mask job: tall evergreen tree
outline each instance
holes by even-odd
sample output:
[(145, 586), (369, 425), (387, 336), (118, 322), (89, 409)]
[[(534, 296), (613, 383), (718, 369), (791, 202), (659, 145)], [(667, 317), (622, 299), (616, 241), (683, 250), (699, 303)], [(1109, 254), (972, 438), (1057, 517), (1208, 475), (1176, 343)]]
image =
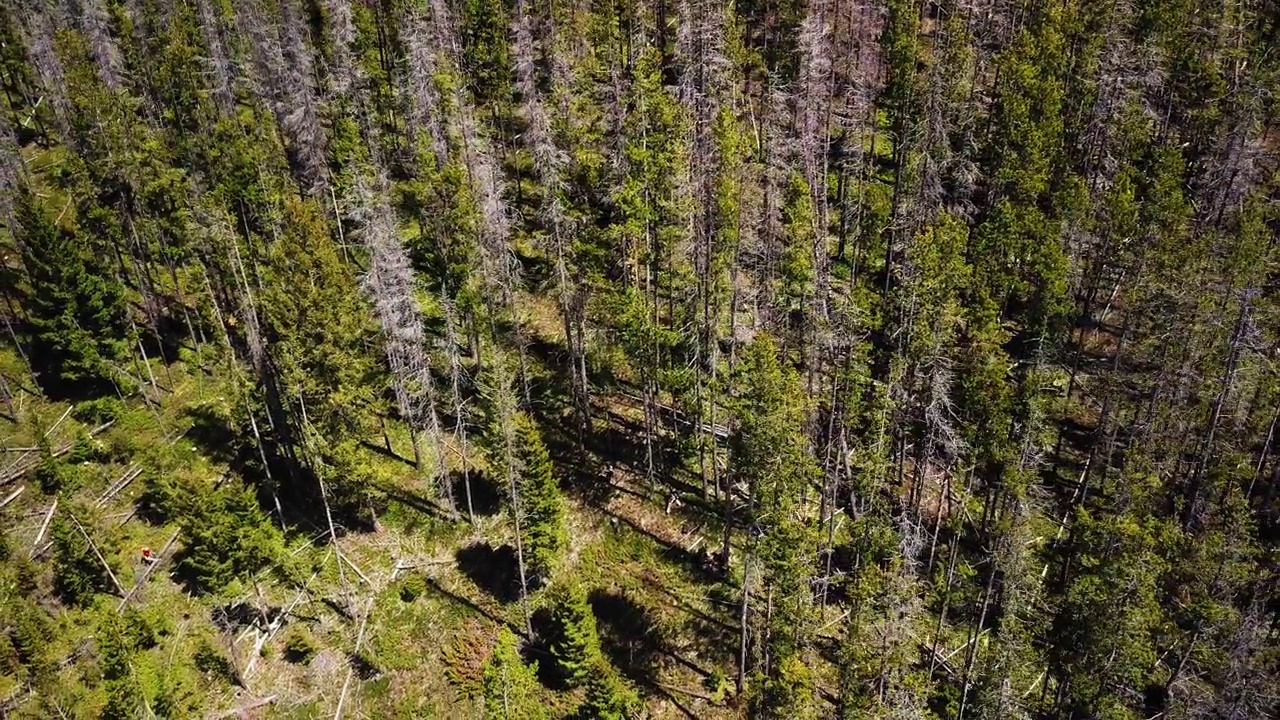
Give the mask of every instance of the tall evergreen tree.
[(516, 636), (507, 627), (502, 627), (499, 632), (498, 642), (483, 671), (483, 692), (485, 717), (512, 720), (520, 718), (536, 719), (550, 717), (546, 706), (539, 697), (539, 688), (536, 677), (536, 663), (527, 666), (519, 655)]
[(32, 351), (39, 366), (46, 389), (54, 395), (80, 391), (98, 393), (108, 390), (118, 374), (115, 364), (122, 352), (128, 333), (123, 288), (105, 263), (100, 262), (104, 248), (95, 248), (87, 239), (89, 235), (58, 226), (29, 190), (18, 193), (14, 214), (19, 225), (18, 237), (30, 293), (27, 306), (33, 331)]
[(516, 419), (517, 456), (520, 469), (519, 493), (520, 511), (523, 515), (521, 526), (531, 582), (536, 586), (547, 583), (562, 560), (568, 543), (566, 523), (567, 508), (548, 452), (535, 422), (527, 414), (519, 413)]
[(598, 664), (602, 659), (595, 617), (589, 604), (585, 589), (580, 585), (574, 584), (559, 587), (551, 599), (552, 605), (548, 644), (558, 674), (568, 686), (575, 687), (581, 685), (599, 670)]

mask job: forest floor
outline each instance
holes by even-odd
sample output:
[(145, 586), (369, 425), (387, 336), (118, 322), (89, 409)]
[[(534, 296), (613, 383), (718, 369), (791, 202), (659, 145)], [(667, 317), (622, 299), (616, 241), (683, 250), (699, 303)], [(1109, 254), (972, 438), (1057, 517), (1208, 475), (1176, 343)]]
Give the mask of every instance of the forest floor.
[[(204, 424), (209, 408), (236, 402), (232, 385), (194, 356), (133, 371), (148, 380), (116, 421), (104, 429), (68, 403), (43, 400), (16, 354), (0, 357), (0, 371), (16, 385), (13, 413), (0, 415), (0, 513), (8, 546), (36, 561), (43, 598), (54, 582), (47, 519), (72, 507), (89, 509), (86, 523), (119, 587), (87, 608), (50, 607), (57, 620), (57, 655), (74, 672), (93, 673), (95, 629), (106, 615), (128, 605), (159, 628), (160, 641), (138, 659), (135, 671), (147, 686), (162, 687), (181, 675), (195, 679), (207, 717), (230, 717), (240, 710), (266, 717), (468, 717), (480, 715), (474, 691), (500, 624), (525, 635), (525, 611), (520, 601), (511, 529), (502, 506), (502, 492), (489, 481), (476, 447), (452, 448), (450, 466), (464, 518), (450, 521), (434, 489), (414, 469), (406, 429), (389, 421), (385, 436), (367, 438), (362, 448), (385, 481), (388, 506), (371, 532), (347, 532), (331, 543), (326, 529), (292, 517), (285, 559), (217, 593), (196, 593), (173, 571), (183, 543), (177, 525), (151, 522), (143, 503), (148, 473), (180, 473), (212, 484), (239, 481), (217, 431)], [(570, 494), (570, 552), (554, 581), (586, 583), (606, 656), (641, 690), (650, 718), (740, 717), (730, 695), (736, 649), (738, 592), (707, 565), (708, 554), (719, 549), (722, 531), (715, 514), (691, 491), (667, 513), (668, 485), (647, 486), (641, 449), (623, 446), (639, 417), (624, 393), (598, 394), (593, 442), (586, 453), (575, 451), (576, 440), (555, 435), (556, 426), (573, 433), (566, 405), (555, 400), (555, 327), (537, 325), (536, 343), (550, 354), (530, 353), (539, 397), (537, 410)], [(32, 467), (42, 438), (55, 450), (86, 455), (77, 472), (79, 485), (57, 503), (41, 491)], [(0, 678), (0, 701), (22, 718), (30, 690)], [(233, 665), (222, 679), (194, 660), (207, 645), (217, 648)], [(578, 703), (578, 694), (552, 691), (554, 680), (547, 678), (546, 703), (567, 715)], [(536, 592), (529, 608), (535, 633), (548, 616)], [(475, 523), (466, 520), (461, 475), (470, 478)], [(299, 637), (311, 639), (315, 651), (299, 654)], [(526, 648), (534, 661), (545, 653), (534, 642)], [(145, 547), (160, 557), (153, 565), (142, 557)], [(88, 442), (99, 452), (81, 452)]]

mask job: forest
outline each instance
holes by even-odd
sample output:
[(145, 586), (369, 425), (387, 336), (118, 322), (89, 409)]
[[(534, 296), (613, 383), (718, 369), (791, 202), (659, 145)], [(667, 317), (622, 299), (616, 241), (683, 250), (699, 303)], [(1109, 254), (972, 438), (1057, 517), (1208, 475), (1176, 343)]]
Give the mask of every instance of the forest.
[(1280, 715), (1280, 3), (1267, 0), (0, 0), (0, 718), (344, 718), (924, 720), (1259, 720)]

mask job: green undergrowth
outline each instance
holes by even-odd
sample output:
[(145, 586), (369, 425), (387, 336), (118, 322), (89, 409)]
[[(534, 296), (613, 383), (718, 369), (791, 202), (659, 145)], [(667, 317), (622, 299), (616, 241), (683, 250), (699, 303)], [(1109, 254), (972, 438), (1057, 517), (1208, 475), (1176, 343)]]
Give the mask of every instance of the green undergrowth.
[[(361, 448), (387, 496), (374, 531), (343, 533), (335, 548), (318, 522), (289, 517), (282, 530), (265, 493), (257, 493), (209, 419), (235, 417), (236, 388), (213, 367), (154, 363), (155, 389), (148, 384), (132, 395), (73, 404), (42, 399), (14, 353), (0, 354), (0, 370), (17, 382), (14, 417), (0, 418), (0, 437), (8, 463), (30, 451), (36, 467), (0, 489), (0, 499), (21, 486), (22, 490), (0, 513), (6, 562), (0, 577), (0, 603), (7, 617), (29, 618), (40, 641), (35, 657), (17, 641), (13, 621), (0, 646), (0, 701), (14, 718), (111, 716), (122, 709), (171, 718), (226, 711), (275, 695), (263, 711), (273, 717), (326, 717), (342, 702), (351, 712), (384, 717), (474, 717), (479, 712), (478, 679), (502, 625), (520, 635), (527, 661), (550, 664), (537, 636), (554, 586), (582, 585), (598, 620), (603, 656), (660, 718), (698, 701), (707, 718), (729, 709), (669, 692), (673, 686), (702, 694), (731, 671), (724, 634), (733, 610), (657, 537), (611, 522), (602, 508), (583, 501), (570, 502), (568, 558), (551, 583), (529, 597), (536, 637), (526, 637), (525, 607), (509, 585), (485, 576), (487, 565), (511, 558), (512, 528), (477, 448), (446, 447), (447, 467), (455, 476), (458, 520), (450, 520), (441, 490), (417, 469), (407, 428), (388, 420), (385, 436), (369, 437)], [(262, 539), (248, 549), (249, 565), (229, 567), (226, 582), (204, 585), (189, 578), (197, 539), (209, 534), (188, 518), (224, 503), (237, 492), (249, 493), (262, 516)], [(74, 566), (50, 543), (51, 531), (74, 517), (112, 571), (109, 576), (83, 542)], [(573, 716), (585, 693), (549, 684), (539, 690), (542, 704), (560, 716)], [(60, 591), (56, 573), (75, 566), (91, 591), (73, 601)], [(461, 480), (464, 468), (473, 483), (476, 523), (469, 522)], [(34, 538), (55, 500), (54, 519), (38, 544)], [(664, 522), (659, 511), (639, 503), (632, 508)], [(434, 467), (433, 449), (423, 445), (424, 467)], [(124, 657), (123, 670), (110, 671), (110, 658)], [(151, 571), (144, 547), (161, 559)]]

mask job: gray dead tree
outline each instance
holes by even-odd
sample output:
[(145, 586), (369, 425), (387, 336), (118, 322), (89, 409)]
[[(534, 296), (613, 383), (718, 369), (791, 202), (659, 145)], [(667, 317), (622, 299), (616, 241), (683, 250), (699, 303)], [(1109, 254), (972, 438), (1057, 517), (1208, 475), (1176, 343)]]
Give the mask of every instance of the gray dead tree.
[(517, 0), (515, 19), (513, 53), (518, 87), (523, 103), (527, 127), (525, 138), (533, 158), (533, 166), (543, 190), (542, 211), (548, 230), (544, 238), (544, 251), (554, 264), (553, 291), (558, 303), (564, 328), (579, 441), (591, 431), (589, 387), (585, 361), (585, 314), (583, 304), (580, 300), (582, 290), (568, 267), (566, 247), (573, 230), (565, 213), (562, 172), (567, 159), (564, 152), (555, 144), (550, 123), (537, 82), (535, 50), (532, 23), (525, 0)]
[[(829, 156), (832, 83), (833, 79), (830, 18), (832, 14), (826, 0), (809, 0), (797, 37), (801, 57), (798, 86), (795, 98), (794, 123), (797, 139), (798, 163), (810, 188), (815, 210), (815, 230), (820, 241), (825, 241), (827, 209), (827, 161)], [(815, 261), (826, 262), (825, 251), (821, 260), (815, 256)], [(815, 265), (815, 270), (822, 270), (822, 265)]]
[(502, 190), (502, 178), (487, 139), (480, 131), (474, 111), (458, 90), (456, 128), (461, 140), (462, 157), (473, 196), (477, 202), (480, 218), (478, 243), (481, 275), (487, 291), (491, 331), (496, 318), (504, 316), (512, 323), (519, 356), (519, 373), (523, 399), (527, 405), (531, 399), (528, 366), (528, 337), (518, 312), (516, 290), (520, 281), (519, 265), (510, 245), (511, 227), (510, 211)]
[(261, 0), (248, 0), (234, 5), (235, 34), (247, 47), (242, 47), (242, 61), (238, 69), (247, 88), (265, 107), (278, 114), (284, 107), (287, 101), (280, 79), (287, 72), (277, 30), (279, 21), (275, 12)]
[(753, 221), (757, 241), (753, 283), (757, 290), (753, 298), (755, 304), (754, 315), (758, 324), (779, 336), (784, 335), (785, 311), (777, 304), (777, 296), (784, 239), (782, 216), (784, 193), (791, 169), (787, 160), (794, 157), (794, 138), (787, 132), (788, 94), (771, 82), (759, 99), (758, 107), (751, 118), (761, 159), (757, 166), (760, 197), (759, 207), (752, 209), (759, 214)]
[(249, 51), (253, 59), (250, 87), (275, 116), (300, 184), (307, 193), (318, 194), (326, 184), (326, 136), (319, 120), (313, 53), (302, 34), (305, 22), (294, 0), (280, 0), (277, 13), (258, 0), (235, 3), (236, 23), (241, 34), (249, 39)]
[(78, 0), (73, 3), (77, 24), (89, 42), (90, 50), (97, 66), (99, 77), (110, 90), (119, 90), (123, 85), (123, 64), (119, 49), (111, 35), (109, 15), (101, 0)]
[(518, 317), (515, 294), (519, 279), (519, 266), (509, 244), (511, 233), (511, 214), (503, 192), (503, 178), (489, 140), (476, 118), (476, 111), (461, 82), (452, 83), (446, 95), (436, 80), (439, 74), (459, 75), (461, 51), (457, 31), (447, 5), (443, 0), (431, 0), (429, 13), (416, 12), (409, 15), (410, 26), (405, 36), (409, 54), (414, 124), (431, 137), (439, 161), (448, 162), (451, 149), (456, 151), (467, 176), (467, 181), (479, 218), (478, 226), (479, 274), (484, 284), (491, 331), (495, 328), (497, 319), (506, 315), (514, 326), (520, 361), (520, 374), (525, 402), (530, 398), (527, 357), (528, 339)]
[(235, 71), (225, 38), (225, 30), (222, 20), (209, 0), (196, 0), (196, 6), (199, 28), (206, 47), (207, 55), (206, 61), (209, 69), (209, 84), (212, 95), (220, 113), (228, 115), (234, 112), (235, 100), (233, 89), (233, 82)]
[(526, 514), (520, 492), (522, 467), (517, 446), (519, 441), (517, 425), (519, 412), (512, 377), (502, 350), (495, 348), (493, 352), (494, 359), (487, 367), (487, 376), (484, 391), (489, 401), (491, 415), (489, 419), (494, 437), (492, 452), (495, 456), (492, 464), (501, 475), (507, 486), (509, 505), (514, 528), (514, 543), (516, 552), (520, 597), (525, 620), (525, 629), (532, 636), (533, 631), (532, 618), (528, 597), (528, 582), (524, 552), (524, 542)]
[(24, 176), (25, 169), (16, 140), (5, 114), (0, 113), (0, 219), (10, 228), (16, 227), (13, 218), (13, 202)]
[(911, 661), (917, 659), (919, 643), (918, 624), (925, 611), (920, 590), (919, 566), (917, 561), (923, 544), (922, 528), (904, 515), (899, 523), (901, 563), (890, 574), (886, 588), (886, 611), (879, 638), (884, 645), (884, 654), (900, 661), (883, 663), (879, 686), (880, 700), (890, 718), (917, 718), (923, 715), (927, 700), (918, 687), (906, 680)]
[(409, 426), (416, 464), (420, 472), (424, 468), (419, 436), (424, 431), (430, 436), (434, 461), (433, 480), (438, 484), (449, 511), (456, 515), (456, 505), (447, 471), (444, 439), (437, 407), (437, 392), (431, 369), (421, 309), (414, 295), (415, 280), (408, 256), (398, 236), (397, 222), (393, 210), (386, 201), (384, 188), (368, 186), (367, 180), (358, 187), (357, 209), (358, 236), (368, 254), (369, 269), (362, 279), (362, 288), (370, 300), (384, 337), (384, 349), (391, 372), (392, 388), (402, 417)]
[(335, 97), (347, 94), (359, 79), (361, 71), (353, 56), (352, 47), (356, 39), (356, 30), (353, 23), (352, 10), (349, 0), (324, 0), (323, 4), (328, 22), (328, 27), (332, 48), (332, 61), (329, 71), (330, 91)]
[(420, 8), (415, 7), (407, 11), (401, 19), (401, 37), (405, 47), (407, 72), (406, 80), (409, 111), (406, 116), (417, 142), (429, 141), (438, 165), (443, 166), (448, 160), (448, 142), (444, 122), (442, 100), (436, 79), (437, 70), (440, 64), (435, 43), (435, 33), (431, 17)]
[(304, 189), (312, 193), (318, 193), (326, 183), (326, 137), (320, 122), (312, 50), (305, 41), (301, 31), (306, 26), (303, 17), (291, 0), (282, 0), (280, 4), (282, 53), (288, 75), (281, 79), (287, 88), (290, 106), (282, 109), (286, 112), (278, 116), (290, 144)]
[(454, 422), (453, 437), (460, 455), (461, 469), (469, 517), (474, 524), (474, 511), (470, 480), (469, 451), (466, 430), (469, 414), (462, 391), (464, 373), (461, 362), (459, 338), (457, 331), (456, 314), (452, 302), (446, 297), (441, 296), (441, 302), (445, 323), (444, 347), (449, 367), (450, 387), (450, 400), (453, 408)]
[(47, 12), (34, 14), (23, 26), (28, 55), (41, 95), (36, 107), (45, 101), (51, 107), (55, 128), (60, 138), (65, 142), (74, 142), (70, 124), (70, 104), (66, 94), (66, 84), (63, 65), (54, 48), (54, 36), (56, 29), (55, 8), (49, 8)]

